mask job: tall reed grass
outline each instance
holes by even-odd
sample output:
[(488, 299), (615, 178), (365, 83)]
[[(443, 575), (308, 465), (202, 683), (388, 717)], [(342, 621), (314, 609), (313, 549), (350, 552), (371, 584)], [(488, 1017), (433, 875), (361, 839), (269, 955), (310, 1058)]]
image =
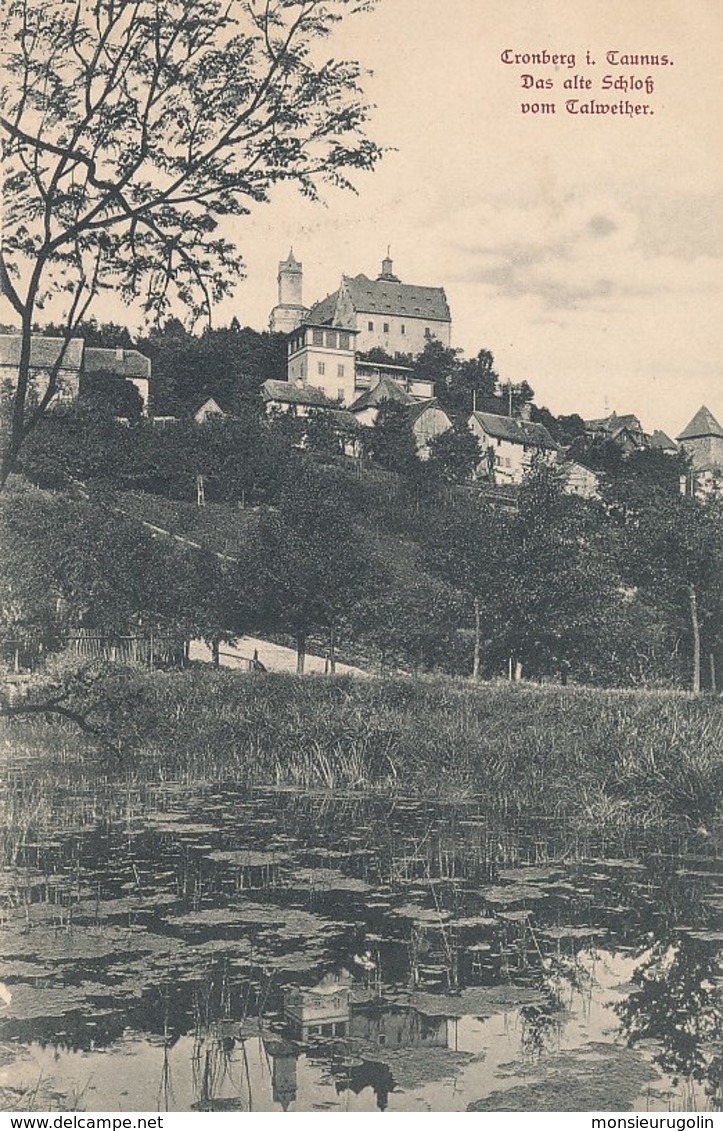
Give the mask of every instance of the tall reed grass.
[[(441, 677), (364, 679), (245, 674), (202, 670), (151, 674), (130, 671), (116, 677), (103, 709), (102, 727), (112, 736), (113, 764), (100, 760), (97, 771), (130, 775), (144, 781), (234, 781), (240, 785), (274, 785), (323, 790), (379, 790), (434, 797), (480, 796), (503, 813), (520, 814), (530, 810), (595, 822), (642, 824), (678, 818), (700, 823), (716, 811), (723, 786), (723, 713), (719, 700), (669, 692), (620, 691), (498, 683), (475, 686)], [(98, 758), (68, 723), (4, 723), (6, 742), (20, 741), (31, 758)]]

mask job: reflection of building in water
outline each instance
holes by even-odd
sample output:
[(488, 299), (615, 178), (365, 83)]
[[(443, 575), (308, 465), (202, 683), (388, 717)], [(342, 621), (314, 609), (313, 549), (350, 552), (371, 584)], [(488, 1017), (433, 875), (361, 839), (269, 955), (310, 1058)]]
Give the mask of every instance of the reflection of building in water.
[(391, 1048), (430, 1047), (449, 1047), (450, 1035), (450, 1019), (443, 1017), (429, 1017), (410, 1007), (400, 1006), (382, 1002), (373, 1002), (354, 1008), (351, 1024), (350, 1036), (367, 1044)]
[(287, 1040), (264, 1040), (264, 1047), (272, 1062), (272, 1097), (274, 1102), (280, 1104), (285, 1112), (296, 1099), (297, 1093), (297, 1059), (298, 1055), (296, 1047)]
[(312, 1036), (344, 1036), (348, 1035), (351, 1012), (351, 988), (353, 980), (350, 972), (343, 970), (338, 973), (327, 974), (315, 987), (294, 987), (286, 993), (284, 1000), (284, 1012), (296, 1035), (302, 1040)]
[(388, 1065), (380, 1062), (363, 1059), (346, 1071), (336, 1075), (335, 1080), (337, 1091), (341, 1092), (349, 1089), (358, 1095), (366, 1088), (371, 1088), (374, 1093), (378, 1109), (382, 1111), (387, 1109), (389, 1092), (394, 1089), (394, 1082), (393, 1075)]

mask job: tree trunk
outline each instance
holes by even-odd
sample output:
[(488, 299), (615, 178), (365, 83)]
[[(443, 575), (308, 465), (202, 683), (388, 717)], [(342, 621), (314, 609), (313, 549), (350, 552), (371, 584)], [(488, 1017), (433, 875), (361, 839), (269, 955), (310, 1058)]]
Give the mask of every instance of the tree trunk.
[(717, 690), (716, 665), (714, 652), (710, 652), (709, 655), (710, 683), (710, 689), (714, 694)]
[(521, 660), (516, 660), (514, 670), (514, 682), (517, 683), (522, 680), (522, 671), (523, 669)]
[(297, 663), (296, 670), (298, 675), (304, 674), (306, 653), (306, 633), (298, 633), (296, 638), (297, 648)]
[(481, 644), (480, 639), (481, 634), (480, 623), (481, 623), (479, 598), (475, 596), (474, 601), (475, 629), (474, 640), (474, 649), (472, 675), (472, 680), (478, 680), (479, 676)]
[(336, 629), (334, 625), (332, 625), (330, 631), (329, 660), (329, 668), (330, 674), (334, 675), (336, 671)]
[(211, 645), (212, 659), (214, 666), (218, 668), (220, 665), (220, 642), (218, 638), (214, 638)]
[(697, 604), (697, 596), (695, 588), (692, 584), (689, 588), (689, 592), (691, 623), (693, 636), (693, 660), (692, 689), (697, 695), (700, 691), (701, 681), (701, 652), (700, 629)]

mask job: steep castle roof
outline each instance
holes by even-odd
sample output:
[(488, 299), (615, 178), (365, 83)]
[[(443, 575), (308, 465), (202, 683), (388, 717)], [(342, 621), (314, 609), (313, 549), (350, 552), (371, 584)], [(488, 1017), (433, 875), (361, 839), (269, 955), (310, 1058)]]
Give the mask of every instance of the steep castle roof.
[[(451, 322), (451, 313), (443, 288), (420, 286), (401, 283), (393, 277), (385, 276), (372, 280), (362, 273), (354, 277), (342, 276), (342, 287), (346, 289), (355, 311), (366, 314), (390, 315), (434, 321)], [(312, 307), (310, 317), (317, 321), (329, 321), (334, 317), (339, 294), (338, 290)]]
[(723, 429), (710, 411), (706, 406), (702, 406), (677, 438), (679, 441), (713, 436), (723, 438)]

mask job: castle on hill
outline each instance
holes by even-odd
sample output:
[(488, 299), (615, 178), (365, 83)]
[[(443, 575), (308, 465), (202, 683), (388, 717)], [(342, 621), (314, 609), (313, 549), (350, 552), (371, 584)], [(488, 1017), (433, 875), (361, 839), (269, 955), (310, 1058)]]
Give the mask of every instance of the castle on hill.
[[(417, 358), (430, 340), (437, 339), (447, 348), (451, 340), (451, 315), (444, 288), (405, 284), (394, 274), (393, 262), (389, 255), (383, 260), (381, 272), (374, 281), (363, 274), (352, 276), (343, 275), (338, 289), (310, 307), (303, 305), (303, 268), (291, 250), (286, 260), (280, 261), (278, 273), (278, 302), (271, 312), (269, 325), (272, 332), (284, 332), (289, 338), (287, 379), (297, 386), (320, 389), (331, 399), (346, 407), (353, 407), (359, 396), (374, 388), (383, 380), (391, 382), (414, 399), (430, 399), (433, 395), (433, 383), (415, 380), (408, 365), (395, 363), (392, 358)], [(380, 353), (390, 360), (379, 360)]]

